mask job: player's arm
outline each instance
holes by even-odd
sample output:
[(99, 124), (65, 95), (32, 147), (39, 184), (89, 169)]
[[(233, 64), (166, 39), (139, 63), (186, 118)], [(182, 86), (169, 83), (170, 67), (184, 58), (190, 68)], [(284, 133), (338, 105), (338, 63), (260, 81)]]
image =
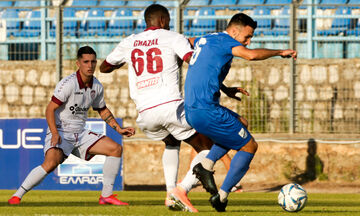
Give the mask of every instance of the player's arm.
[(191, 37), (193, 38), (188, 38), (188, 40), (192, 47), (194, 47), (194, 45), (196, 37)]
[(241, 98), (235, 95), (239, 92), (247, 96), (251, 95), (243, 88), (239, 87), (228, 87), (223, 84), (221, 84), (220, 88), (228, 97), (233, 98), (237, 100), (241, 101)]
[(56, 126), (55, 117), (55, 110), (61, 106), (52, 101), (50, 101), (46, 109), (46, 119), (50, 130), (52, 135), (51, 140), (51, 146), (56, 146), (56, 145), (61, 143), (61, 138), (59, 134)]
[(232, 48), (232, 54), (235, 56), (240, 57), (244, 59), (252, 61), (257, 60), (263, 60), (272, 57), (276, 56), (280, 56), (284, 58), (294, 58), (296, 61), (297, 54), (298, 53), (294, 50), (289, 49), (283, 50), (263, 49), (265, 48), (257, 49), (249, 49), (243, 46), (237, 46)]
[(105, 73), (109, 73), (116, 69), (118, 69), (122, 67), (125, 63), (122, 63), (118, 65), (112, 65), (105, 60), (101, 63), (100, 68), (100, 72)]
[(120, 126), (114, 117), (111, 111), (106, 107), (102, 109), (97, 110), (101, 118), (111, 127), (120, 134), (128, 137), (133, 136), (135, 133), (135, 129), (131, 127), (129, 127), (121, 128)]

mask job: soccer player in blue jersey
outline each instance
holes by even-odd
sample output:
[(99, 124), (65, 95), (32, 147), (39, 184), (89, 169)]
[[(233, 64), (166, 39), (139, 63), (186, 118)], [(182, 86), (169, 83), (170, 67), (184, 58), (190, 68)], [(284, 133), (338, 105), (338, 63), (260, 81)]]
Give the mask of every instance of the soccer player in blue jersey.
[[(190, 62), (185, 83), (185, 113), (188, 123), (199, 132), (211, 138), (215, 143), (206, 157), (202, 162), (193, 167), (193, 171), (202, 183), (205, 189), (211, 193), (210, 201), (213, 207), (218, 211), (225, 211), (227, 204), (227, 198), (231, 188), (238, 183), (249, 169), (249, 165), (257, 149), (258, 145), (247, 129), (247, 122), (236, 113), (219, 104), (220, 90), (230, 97), (236, 98), (235, 94), (241, 90), (237, 88), (228, 88), (222, 84), (230, 69), (232, 60), (234, 56), (243, 58), (250, 61), (267, 59), (274, 56), (289, 57), (296, 59), (297, 54), (295, 50), (249, 49), (245, 47), (249, 45), (258, 24), (252, 18), (243, 13), (239, 13), (233, 16), (224, 32), (210, 34), (199, 38), (193, 39), (192, 42), (196, 46)], [(238, 150), (231, 162), (230, 168), (224, 181), (218, 192), (213, 175), (213, 169), (215, 162), (227, 153), (231, 149)]]

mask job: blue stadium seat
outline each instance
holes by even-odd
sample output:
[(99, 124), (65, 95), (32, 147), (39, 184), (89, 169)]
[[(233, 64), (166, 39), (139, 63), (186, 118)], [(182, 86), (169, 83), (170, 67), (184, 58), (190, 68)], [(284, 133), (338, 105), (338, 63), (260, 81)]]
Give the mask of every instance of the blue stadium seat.
[(12, 7), (13, 6), (13, 2), (11, 1), (0, 1), (0, 10), (7, 9), (5, 8)]
[[(284, 36), (289, 34), (290, 24), (290, 18), (276, 18), (275, 20), (274, 27), (271, 31), (273, 36)], [(288, 7), (284, 7), (283, 9), (282, 7), (280, 14), (283, 15), (288, 15), (289, 17), (290, 12), (290, 8)]]
[(158, 1), (154, 3), (159, 4), (164, 6), (167, 7), (176, 7), (176, 1), (172, 1), (171, 0), (167, 1)]
[(131, 8), (133, 10), (138, 10), (142, 11), (143, 10), (150, 5), (153, 4), (154, 1), (128, 1), (127, 6)]
[(19, 37), (36, 37), (40, 36), (41, 25), (41, 21), (39, 20), (31, 20), (34, 18), (40, 18), (41, 16), (41, 12), (39, 11), (29, 11), (24, 22), (22, 30), (14, 34), (14, 36)]
[(196, 6), (208, 6), (209, 4), (209, 0), (190, 0), (187, 4), (187, 9), (194, 10), (195, 10), (199, 9), (200, 8)]
[[(6, 27), (7, 37), (14, 36), (14, 34), (20, 31), (20, 21), (6, 21)], [(18, 11), (14, 9), (6, 9), (2, 14), (1, 18), (6, 20), (8, 18), (19, 18)]]
[(104, 17), (104, 11), (100, 8), (93, 8), (89, 10), (87, 17), (84, 18), (86, 19), (82, 21), (79, 30), (80, 36), (93, 36), (98, 35), (103, 32), (105, 31), (106, 23), (106, 21), (104, 20), (87, 20), (87, 18), (98, 17)]
[[(66, 36), (76, 36), (77, 28), (77, 21), (74, 21), (64, 20), (63, 25), (63, 35)], [(64, 8), (63, 15), (64, 18), (74, 18), (75, 16), (75, 10), (72, 8)], [(51, 37), (55, 37), (56, 22), (57, 21), (53, 22), (50, 31), (50, 35)]]
[(360, 34), (360, 18), (358, 18), (354, 24), (353, 22), (354, 28), (346, 30), (346, 35), (353, 36), (359, 36)]
[(319, 5), (318, 8), (323, 10), (326, 9), (334, 9), (340, 7), (338, 6), (334, 6), (337, 4), (346, 4), (348, 0), (322, 0)]
[(110, 37), (116, 36), (129, 35), (132, 33), (133, 25), (133, 20), (124, 20), (114, 19), (117, 17), (132, 16), (132, 12), (130, 9), (126, 8), (120, 8), (115, 11), (114, 11), (110, 21), (109, 20), (108, 26), (104, 34), (104, 36), (112, 36)]
[[(254, 34), (255, 36), (262, 35), (270, 35), (273, 33), (269, 30), (271, 30), (271, 23), (272, 23), (271, 19), (267, 18), (262, 19), (258, 18), (254, 18), (257, 22), (257, 27), (255, 30)], [(260, 7), (256, 7), (253, 12), (253, 15), (256, 16), (270, 15), (270, 9), (266, 7), (262, 6)]]
[[(217, 31), (216, 30), (216, 20), (214, 19), (201, 19), (197, 18), (193, 20), (190, 26), (190, 35), (194, 36), (198, 36), (203, 35)], [(196, 10), (195, 16), (204, 16), (215, 15), (215, 10), (212, 8), (200, 8), (197, 12)]]
[[(351, 28), (351, 19), (349, 18), (334, 18), (330, 29), (318, 31), (318, 34), (321, 35), (327, 36), (330, 35), (337, 35), (341, 33), (345, 33), (347, 30)], [(348, 7), (340, 7), (336, 10), (335, 14), (338, 15), (351, 15), (351, 9)]]
[(15, 1), (14, 6), (14, 7), (18, 7), (22, 8), (17, 10), (31, 10), (31, 8), (25, 8), (28, 7), (40, 7), (40, 1)]
[(347, 5), (353, 9), (359, 9), (360, 7), (360, 0), (349, 0), (347, 4), (349, 4)]
[(272, 10), (276, 9), (280, 9), (285, 6), (288, 6), (288, 4), (291, 4), (292, 0), (266, 0), (265, 2), (265, 6), (269, 8), (268, 9)]
[(237, 0), (212, 0), (210, 6), (212, 6), (214, 9), (219, 10), (223, 10), (227, 8), (232, 5), (236, 5)]
[(256, 6), (260, 6), (264, 4), (264, 0), (255, 0), (251, 1), (247, 0), (239, 0), (237, 3), (238, 7), (235, 9), (244, 10), (253, 10)]
[(75, 7), (72, 9), (79, 10), (88, 10), (89, 8), (90, 7), (95, 6), (97, 5), (97, 1), (95, 0), (73, 0), (72, 5), (70, 5)]
[(127, 1), (117, 0), (100, 0), (99, 5), (100, 6), (105, 6), (108, 8), (103, 8), (103, 10), (111, 10), (114, 9), (109, 7), (118, 7), (125, 6), (126, 2)]

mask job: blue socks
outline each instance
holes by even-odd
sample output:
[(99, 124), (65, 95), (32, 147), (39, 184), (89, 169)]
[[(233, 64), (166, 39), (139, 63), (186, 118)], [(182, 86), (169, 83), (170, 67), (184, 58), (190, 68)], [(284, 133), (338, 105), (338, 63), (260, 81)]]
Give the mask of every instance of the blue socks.
[[(242, 178), (248, 170), (249, 169), (249, 165), (251, 161), (254, 156), (254, 154), (242, 151), (238, 151), (233, 158), (230, 165), (230, 168), (223, 183), (221, 187), (221, 191), (222, 190), (229, 193), (231, 191), (232, 187), (236, 185)], [(212, 152), (210, 151), (209, 155)]]
[(216, 144), (215, 144), (211, 147), (210, 151), (206, 157), (207, 158), (211, 160), (215, 163), (215, 162), (223, 157), (230, 149), (225, 148), (220, 146)]

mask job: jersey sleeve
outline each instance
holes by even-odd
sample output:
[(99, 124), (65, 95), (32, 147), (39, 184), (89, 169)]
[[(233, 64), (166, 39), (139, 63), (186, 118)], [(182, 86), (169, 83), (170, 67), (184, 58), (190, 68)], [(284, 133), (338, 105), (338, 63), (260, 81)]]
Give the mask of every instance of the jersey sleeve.
[(106, 62), (109, 64), (114, 65), (119, 65), (125, 62), (126, 53), (126, 49), (127, 50), (125, 46), (126, 42), (126, 40), (124, 39), (118, 44), (106, 58)]
[(67, 101), (71, 94), (74, 88), (70, 79), (65, 78), (65, 79), (62, 80), (57, 84), (52, 97), (51, 100), (60, 106)]
[(94, 100), (92, 104), (93, 109), (99, 111), (97, 110), (101, 110), (105, 108), (106, 106), (104, 98), (104, 89), (102, 85), (100, 85), (99, 92)]
[(181, 59), (185, 60), (188, 56), (192, 54), (193, 50), (191, 47), (191, 45), (187, 38), (180, 34), (178, 34), (177, 33), (176, 38), (174, 38), (172, 46), (175, 52)]

